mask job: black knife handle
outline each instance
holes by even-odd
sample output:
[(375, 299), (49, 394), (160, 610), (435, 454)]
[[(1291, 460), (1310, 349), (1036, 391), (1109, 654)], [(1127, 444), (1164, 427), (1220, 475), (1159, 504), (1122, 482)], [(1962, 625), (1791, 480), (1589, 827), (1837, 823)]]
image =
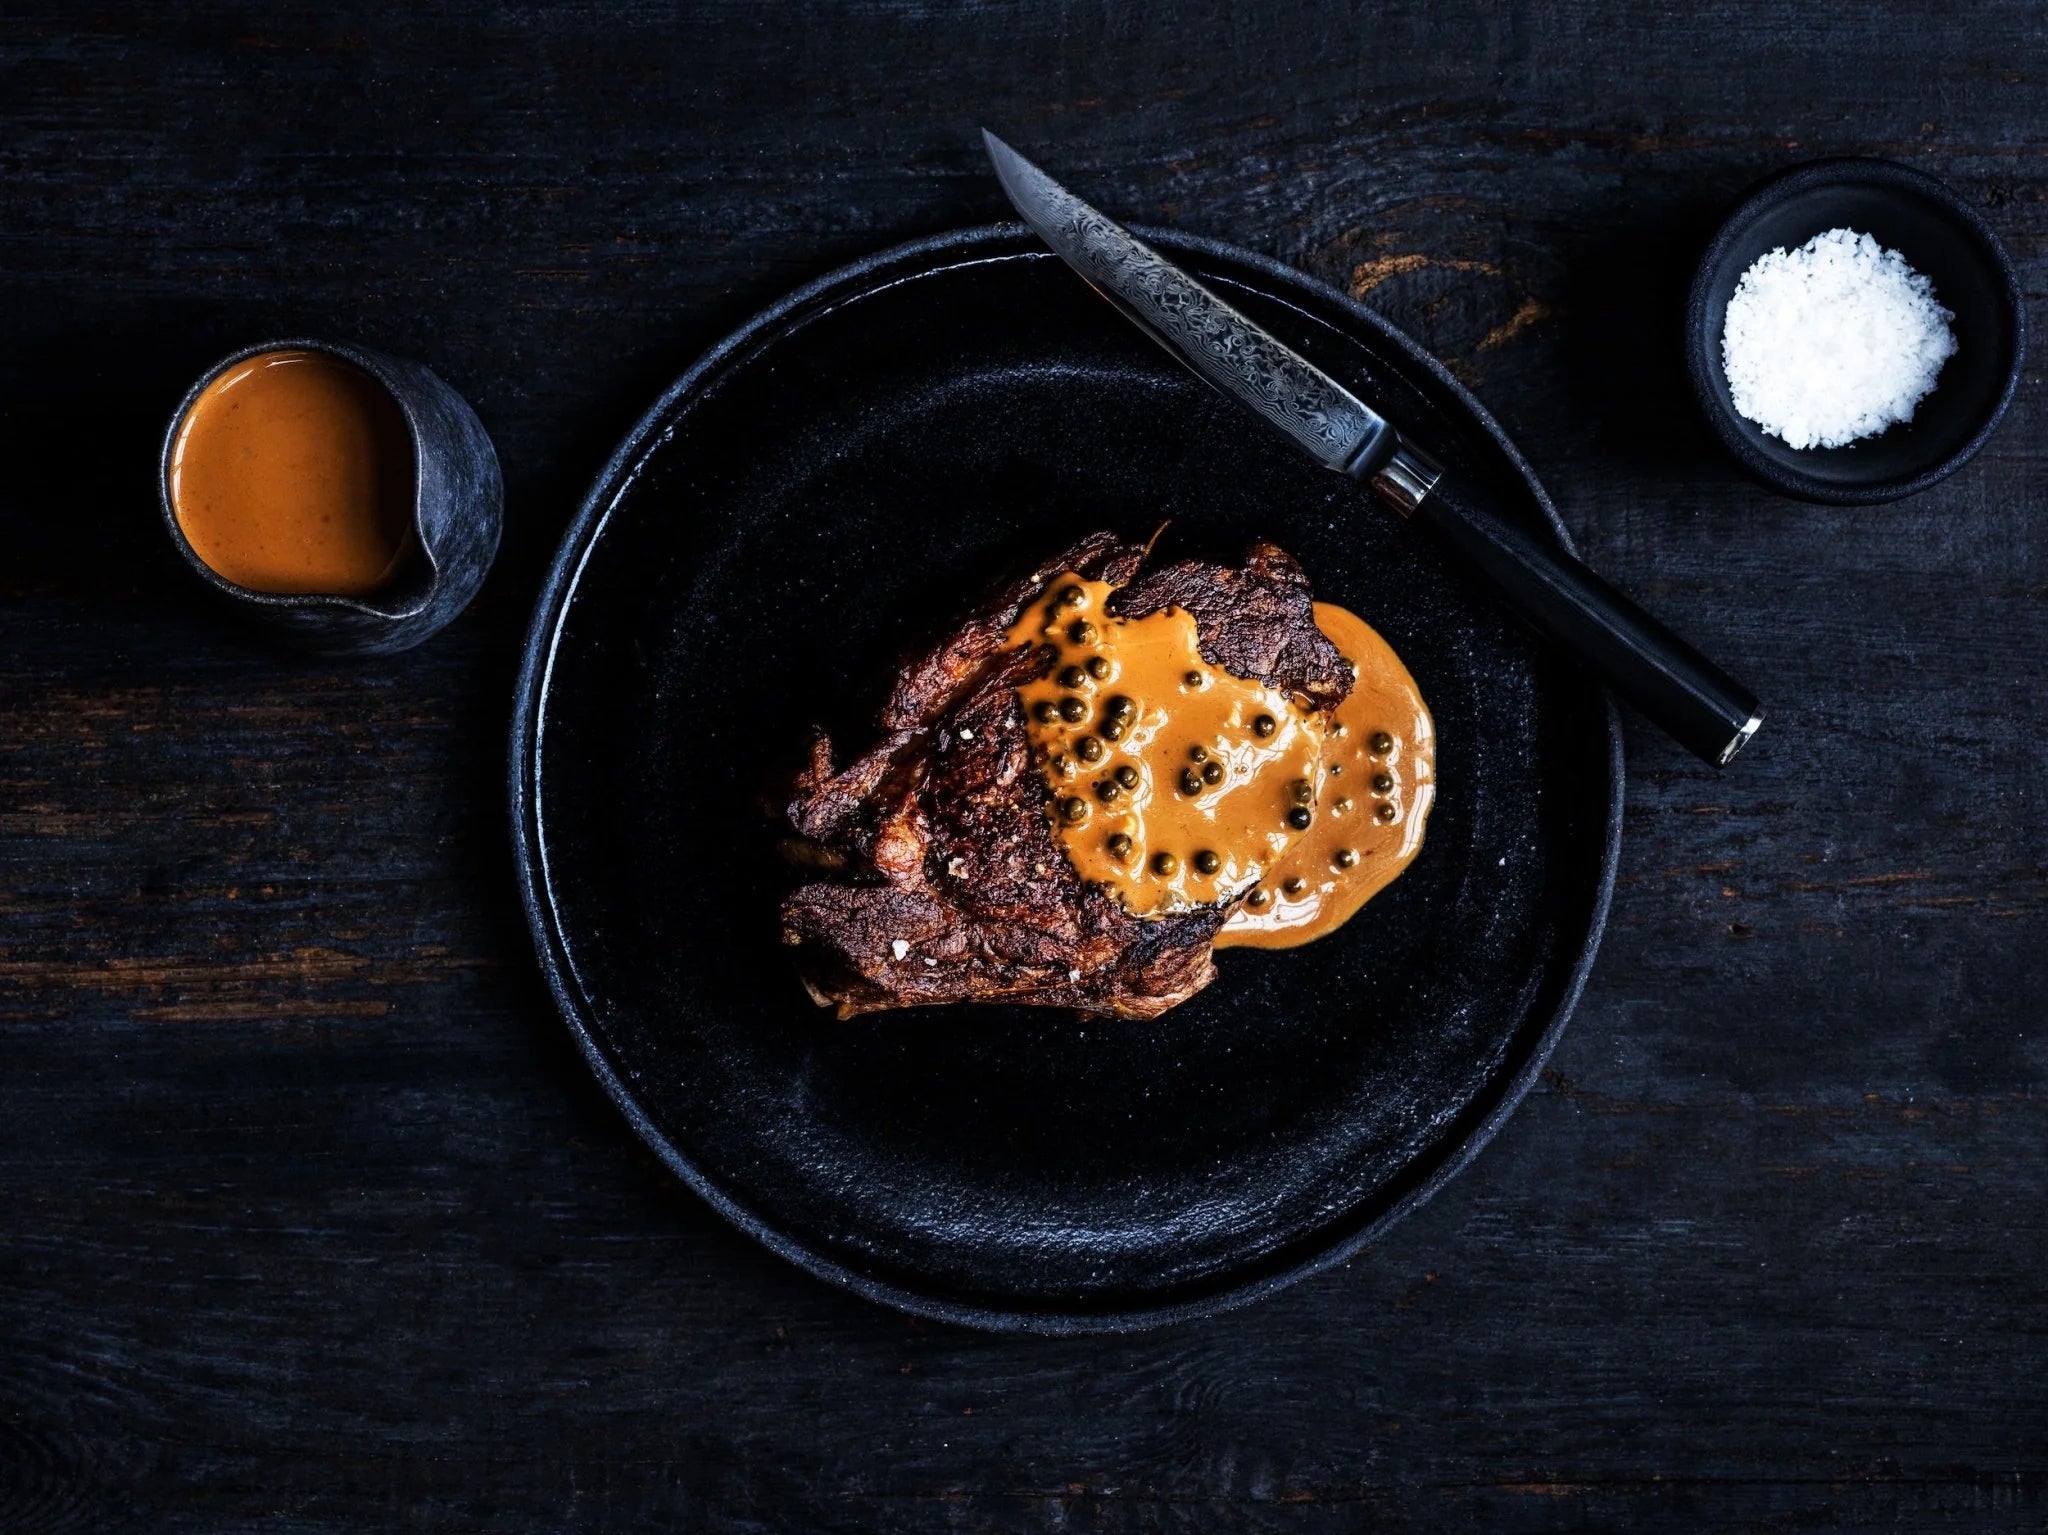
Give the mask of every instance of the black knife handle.
[[(1404, 446), (1373, 478), (1377, 489), (1415, 521), (1427, 525), (1496, 581), (1525, 616), (1580, 657), (1623, 697), (1682, 745), (1715, 766), (1725, 765), (1756, 731), (1762, 719), (1757, 698), (1635, 602), (1558, 545), (1524, 530), (1483, 496), (1445, 474), (1424, 485), (1436, 466)], [(1418, 477), (1404, 485), (1399, 472), (1404, 467)]]

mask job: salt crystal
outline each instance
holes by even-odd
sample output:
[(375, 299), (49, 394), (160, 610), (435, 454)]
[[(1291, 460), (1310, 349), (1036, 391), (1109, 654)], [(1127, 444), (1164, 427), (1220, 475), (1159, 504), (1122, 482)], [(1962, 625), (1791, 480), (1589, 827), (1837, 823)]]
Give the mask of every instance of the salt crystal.
[(908, 955), (910, 944), (906, 941), (899, 938), (892, 941), (891, 948), (894, 958), (900, 962)]
[(1868, 235), (1839, 227), (1818, 235), (1793, 252), (1780, 247), (1761, 256), (1744, 273), (1728, 306), (1722, 341), (1723, 365), (1735, 407), (1740, 414), (1796, 449), (1841, 446), (1910, 420), (1958, 345), (1949, 326), (1955, 316), (1936, 300), (1930, 280)]

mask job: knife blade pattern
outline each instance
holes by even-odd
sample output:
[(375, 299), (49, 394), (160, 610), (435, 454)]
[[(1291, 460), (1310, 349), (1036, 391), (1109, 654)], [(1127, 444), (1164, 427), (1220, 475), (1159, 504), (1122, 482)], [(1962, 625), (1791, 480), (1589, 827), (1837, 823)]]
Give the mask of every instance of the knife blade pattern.
[(1382, 419), (1344, 388), (1114, 222), (1074, 198), (1052, 242), (1090, 282), (1106, 292), (1210, 382), (1250, 406), (1329, 467), (1340, 469), (1385, 428)]

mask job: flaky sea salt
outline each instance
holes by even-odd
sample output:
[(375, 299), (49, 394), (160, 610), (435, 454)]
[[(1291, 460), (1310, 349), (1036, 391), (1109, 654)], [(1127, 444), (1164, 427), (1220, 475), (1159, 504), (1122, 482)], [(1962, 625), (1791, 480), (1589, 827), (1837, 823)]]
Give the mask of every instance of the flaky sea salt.
[(1840, 227), (1818, 235), (1796, 250), (1774, 249), (1746, 270), (1728, 304), (1722, 342), (1724, 368), (1735, 407), (1740, 414), (1796, 449), (1841, 446), (1909, 420), (1958, 346), (1948, 323), (1955, 317), (1935, 299), (1931, 281), (1868, 235)]

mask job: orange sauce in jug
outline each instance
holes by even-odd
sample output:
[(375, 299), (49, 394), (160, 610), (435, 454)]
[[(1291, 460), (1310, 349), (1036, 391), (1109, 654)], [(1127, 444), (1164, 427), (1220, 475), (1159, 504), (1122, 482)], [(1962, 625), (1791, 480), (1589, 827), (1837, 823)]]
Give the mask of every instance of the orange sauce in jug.
[(410, 432), (396, 402), (376, 380), (339, 358), (304, 350), (282, 350), (246, 358), (209, 383), (187, 412), (175, 439), (170, 472), (171, 506), (187, 542), (205, 564), (234, 585), (265, 593), (367, 595), (387, 580), (411, 547), (414, 461)]

